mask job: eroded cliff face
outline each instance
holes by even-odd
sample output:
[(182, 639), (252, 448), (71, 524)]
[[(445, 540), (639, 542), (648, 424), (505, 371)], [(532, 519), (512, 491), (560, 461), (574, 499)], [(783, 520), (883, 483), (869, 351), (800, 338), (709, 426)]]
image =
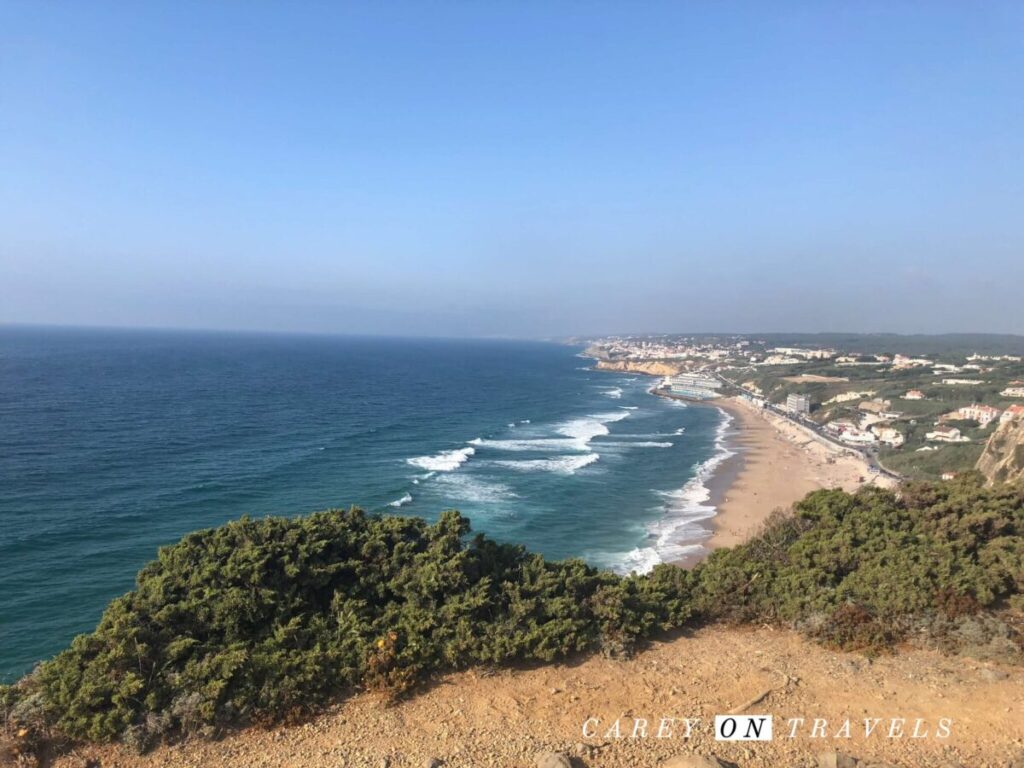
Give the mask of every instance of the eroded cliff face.
[(680, 373), (681, 367), (674, 364), (662, 361), (613, 361), (599, 360), (596, 365), (597, 370), (628, 372), (633, 372), (656, 376), (671, 376)]
[(992, 435), (976, 465), (977, 469), (984, 474), (989, 483), (1000, 482), (1011, 482), (1024, 479), (1024, 418), (1018, 417), (1000, 425)]

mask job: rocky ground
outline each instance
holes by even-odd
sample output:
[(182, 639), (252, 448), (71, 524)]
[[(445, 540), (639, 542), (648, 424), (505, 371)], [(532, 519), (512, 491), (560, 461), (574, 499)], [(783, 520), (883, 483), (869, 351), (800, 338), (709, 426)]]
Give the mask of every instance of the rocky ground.
[[(834, 653), (810, 644), (792, 632), (712, 627), (657, 644), (628, 662), (592, 657), (569, 663), (517, 670), (473, 671), (443, 676), (417, 695), (395, 705), (368, 693), (352, 697), (328, 713), (299, 726), (242, 730), (215, 742), (196, 740), (137, 756), (121, 747), (82, 747), (55, 760), (58, 768), (183, 768), (187, 767), (396, 768), (403, 766), (589, 768), (738, 766), (742, 768), (828, 768), (886, 766), (909, 768), (1024, 768), (1024, 675), (1020, 669), (913, 650), (871, 661), (857, 655)], [(715, 741), (712, 726), (716, 713), (773, 714), (775, 737), (771, 742), (737, 743)], [(667, 736), (656, 738), (663, 718), (676, 718)], [(864, 718), (882, 719), (870, 736), (864, 735)], [(942, 717), (951, 719), (949, 737), (939, 738)], [(789, 718), (804, 718), (791, 739)], [(893, 718), (904, 718), (894, 729), (903, 735), (889, 738)], [(912, 739), (914, 727), (928, 736)], [(683, 718), (693, 719), (688, 734)], [(842, 727), (850, 719), (849, 737)]]

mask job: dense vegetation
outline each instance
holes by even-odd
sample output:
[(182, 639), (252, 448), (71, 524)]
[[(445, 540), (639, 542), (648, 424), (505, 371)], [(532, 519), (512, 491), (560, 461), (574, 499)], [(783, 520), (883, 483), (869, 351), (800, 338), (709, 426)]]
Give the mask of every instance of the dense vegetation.
[(692, 586), (694, 613), (706, 617), (796, 625), (835, 647), (878, 650), (911, 637), (952, 650), (968, 650), (974, 654), (1014, 658), (1021, 652), (1011, 626), (981, 616), (983, 610), (1009, 605), (1019, 612), (1024, 606), (1024, 485), (983, 487), (979, 475), (972, 474), (952, 483), (910, 483), (898, 493), (867, 487), (853, 496), (838, 490), (813, 492), (796, 505), (793, 515), (776, 515), (761, 535), (743, 545), (714, 553), (695, 574), (698, 583)]
[(687, 601), (680, 599), (682, 572), (665, 568), (651, 578), (622, 578), (590, 568), (581, 561), (549, 562), (516, 546), (500, 545), (479, 535), (466, 544), (468, 520), (448, 511), (433, 526), (414, 518), (370, 516), (356, 510), (323, 512), (302, 518), (245, 519), (185, 537), (142, 570), (135, 590), (111, 602), (94, 633), (81, 636), (22, 685), (21, 705), (71, 737), (104, 740), (126, 735), (140, 745), (173, 731), (208, 731), (226, 723), (273, 720), (308, 711), (356, 684), (401, 692), (433, 669), (526, 660), (546, 660), (589, 649), (627, 652), (638, 638), (681, 624), (688, 616)]
[(824, 490), (807, 496), (790, 515), (777, 515), (760, 536), (743, 546), (717, 552), (691, 573), (662, 565), (646, 576), (617, 577), (574, 560), (549, 562), (518, 547), (469, 536), (468, 521), (451, 511), (431, 525), (419, 519), (369, 516), (357, 510), (324, 512), (297, 519), (243, 520), (189, 536), (161, 552), (139, 575), (137, 589), (111, 603), (94, 633), (78, 637), (69, 648), (12, 688), (0, 689), (0, 712), (7, 721), (68, 737), (101, 740), (123, 738), (143, 748), (157, 739), (184, 732), (212, 733), (225, 724), (274, 721), (313, 710), (356, 686), (404, 692), (434, 670), (520, 661), (545, 661), (582, 651), (629, 652), (639, 641), (688, 622), (718, 620), (767, 622), (796, 626), (829, 645), (878, 651), (904, 640), (924, 641), (950, 651), (1019, 657), (1018, 634), (1013, 628), (1024, 590), (1024, 486), (985, 487), (973, 476), (954, 483), (908, 485), (898, 494), (869, 488), (854, 495)]

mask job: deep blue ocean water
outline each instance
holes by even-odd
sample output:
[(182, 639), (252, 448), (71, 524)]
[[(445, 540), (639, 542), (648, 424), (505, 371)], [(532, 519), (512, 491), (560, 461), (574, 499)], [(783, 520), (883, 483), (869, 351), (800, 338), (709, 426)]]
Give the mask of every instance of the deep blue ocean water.
[(712, 514), (702, 481), (721, 456), (725, 417), (718, 409), (673, 403), (646, 393), (653, 379), (592, 371), (574, 348), (551, 343), (2, 328), (0, 332), (0, 680), (11, 680), (95, 625), (107, 601), (133, 587), (135, 573), (159, 548), (192, 531), (245, 515), (294, 514), (355, 504), (368, 510), (433, 517), (446, 508), (460, 509), (476, 529), (554, 557), (580, 556), (601, 567), (642, 570), (685, 553), (707, 534), (699, 522)]

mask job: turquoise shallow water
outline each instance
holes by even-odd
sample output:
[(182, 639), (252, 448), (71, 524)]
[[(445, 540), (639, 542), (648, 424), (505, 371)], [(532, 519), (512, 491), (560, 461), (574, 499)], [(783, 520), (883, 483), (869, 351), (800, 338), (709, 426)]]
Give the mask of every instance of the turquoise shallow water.
[(354, 504), (376, 511), (433, 517), (448, 507), (469, 515), (475, 529), (555, 557), (580, 556), (599, 566), (627, 570), (680, 556), (706, 535), (699, 521), (711, 515), (702, 481), (722, 455), (723, 414), (715, 408), (682, 406), (646, 394), (652, 379), (591, 371), (572, 347), (542, 343), (0, 328), (0, 679), (11, 680), (94, 626), (108, 600), (132, 587), (135, 572), (162, 546), (195, 529), (212, 526), (242, 515), (291, 514)]

